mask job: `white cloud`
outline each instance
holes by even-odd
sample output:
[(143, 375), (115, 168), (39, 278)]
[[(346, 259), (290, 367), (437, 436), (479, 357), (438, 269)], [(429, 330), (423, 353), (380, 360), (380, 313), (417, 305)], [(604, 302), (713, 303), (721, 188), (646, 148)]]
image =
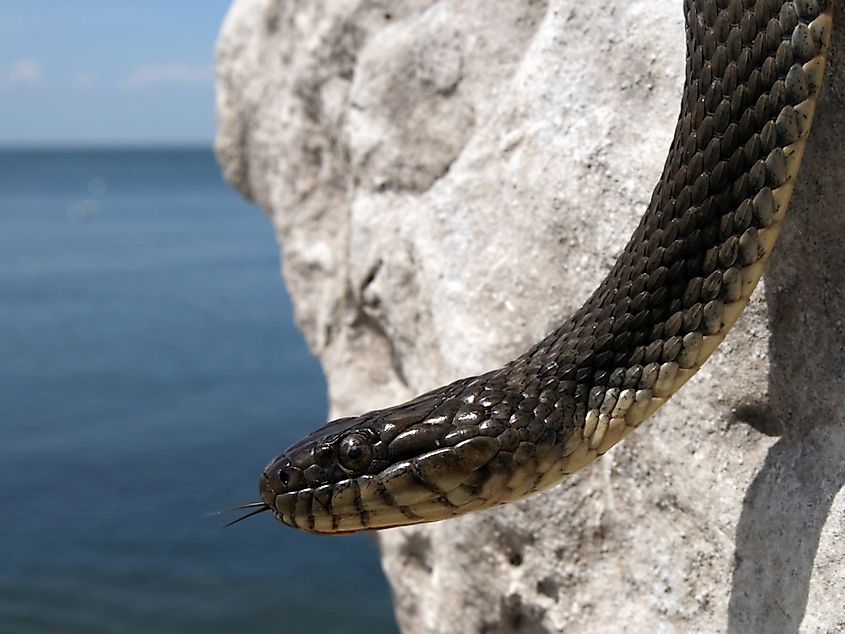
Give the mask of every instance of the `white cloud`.
[(96, 73), (88, 71), (84, 71), (76, 74), (71, 77), (71, 83), (74, 89), (81, 92), (95, 88), (99, 84), (99, 79)]
[(125, 83), (127, 87), (136, 89), (159, 85), (179, 85), (204, 84), (214, 82), (214, 72), (211, 66), (194, 67), (179, 63), (160, 65), (144, 65), (137, 68), (128, 76)]
[(29, 58), (23, 58), (12, 62), (9, 66), (4, 69), (0, 70), (0, 86), (14, 86), (18, 85), (31, 86), (37, 85), (41, 83), (43, 79), (43, 67), (36, 61)]

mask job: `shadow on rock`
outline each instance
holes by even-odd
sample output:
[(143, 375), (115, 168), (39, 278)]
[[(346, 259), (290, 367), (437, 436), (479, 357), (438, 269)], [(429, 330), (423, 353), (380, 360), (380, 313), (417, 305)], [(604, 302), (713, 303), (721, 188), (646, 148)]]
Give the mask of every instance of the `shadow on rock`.
[(805, 615), (817, 547), (833, 500), (845, 482), (845, 412), (840, 395), (845, 387), (845, 329), (845, 295), (843, 291), (845, 267), (845, 161), (841, 160), (845, 135), (845, 0), (836, 2), (836, 24), (824, 90), (790, 214), (765, 281), (771, 334), (768, 402), (760, 410), (777, 419), (765, 421), (767, 429), (779, 429), (783, 435), (770, 450), (761, 469), (747, 491), (737, 529), (728, 628), (732, 634), (759, 632), (797, 632)]

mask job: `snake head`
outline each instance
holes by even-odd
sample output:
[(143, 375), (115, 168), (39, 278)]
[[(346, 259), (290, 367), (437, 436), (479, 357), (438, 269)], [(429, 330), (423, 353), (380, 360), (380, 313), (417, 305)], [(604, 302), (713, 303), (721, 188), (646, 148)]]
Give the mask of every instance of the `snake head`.
[[(451, 398), (447, 388), (395, 408), (367, 413), (358, 418), (337, 419), (307, 436), (270, 462), (260, 476), (260, 496), (278, 520), (292, 527), (314, 532), (338, 534), (440, 520), (475, 510), (493, 507), (535, 490), (540, 474), (534, 451), (553, 444), (555, 433), (529, 439), (518, 452), (519, 434), (507, 430), (504, 421), (490, 419), (491, 413), (468, 398)], [(515, 459), (523, 454), (526, 458), (518, 466)]]
[(265, 468), (260, 479), (260, 494), (265, 503), (273, 509), (277, 497), (340, 482), (346, 479), (367, 473), (373, 464), (377, 449), (381, 449), (377, 432), (372, 427), (354, 418), (344, 418), (336, 420), (317, 430), (295, 444), (271, 461)]
[[(332, 518), (336, 492), (345, 488), (353, 488), (360, 493), (355, 484), (358, 478), (375, 474), (389, 466), (386, 444), (381, 440), (377, 424), (373, 417), (367, 415), (357, 418), (344, 418), (333, 421), (302, 439), (270, 462), (260, 476), (259, 491), (262, 499), (279, 520), (292, 527), (319, 532), (318, 526), (326, 523), (317, 519)], [(354, 514), (360, 516), (360, 508)]]

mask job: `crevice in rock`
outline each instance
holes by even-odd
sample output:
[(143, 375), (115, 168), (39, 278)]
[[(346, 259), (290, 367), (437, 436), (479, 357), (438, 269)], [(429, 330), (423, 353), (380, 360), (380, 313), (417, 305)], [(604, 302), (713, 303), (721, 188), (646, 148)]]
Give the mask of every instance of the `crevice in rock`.
[(494, 620), (484, 620), (478, 634), (551, 634), (551, 631), (542, 623), (545, 611), (537, 606), (524, 603), (522, 598), (519, 594), (514, 593), (502, 598), (499, 603), (499, 617)]
[(401, 554), (408, 564), (421, 569), (427, 574), (431, 574), (433, 570), (433, 564), (431, 560), (432, 554), (432, 546), (431, 539), (428, 535), (418, 532), (412, 532), (404, 540), (401, 550)]
[(390, 365), (397, 379), (404, 386), (411, 387), (404, 370), (402, 360), (391, 337), (380, 321), (374, 316), (367, 312), (366, 307), (353, 298), (350, 291), (347, 298), (350, 306), (354, 308), (354, 316), (348, 325), (350, 329), (368, 330), (374, 335), (384, 340), (389, 352)]

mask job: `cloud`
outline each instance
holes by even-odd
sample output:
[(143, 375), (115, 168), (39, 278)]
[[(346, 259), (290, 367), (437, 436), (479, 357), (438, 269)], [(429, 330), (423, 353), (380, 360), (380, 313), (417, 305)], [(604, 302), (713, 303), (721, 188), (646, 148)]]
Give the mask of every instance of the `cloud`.
[(12, 62), (9, 66), (4, 69), (0, 70), (0, 86), (4, 87), (15, 86), (34, 86), (41, 83), (44, 75), (42, 66), (35, 60), (28, 58), (23, 58)]
[(213, 66), (195, 67), (179, 63), (161, 65), (143, 65), (135, 69), (127, 78), (125, 82), (127, 87), (135, 89), (165, 85), (192, 85), (213, 83), (214, 77)]
[(99, 79), (96, 73), (88, 71), (84, 71), (76, 74), (71, 77), (71, 83), (74, 89), (81, 92), (95, 88), (99, 84)]

